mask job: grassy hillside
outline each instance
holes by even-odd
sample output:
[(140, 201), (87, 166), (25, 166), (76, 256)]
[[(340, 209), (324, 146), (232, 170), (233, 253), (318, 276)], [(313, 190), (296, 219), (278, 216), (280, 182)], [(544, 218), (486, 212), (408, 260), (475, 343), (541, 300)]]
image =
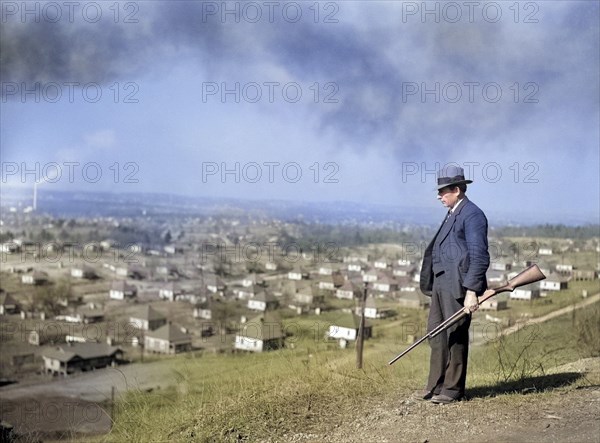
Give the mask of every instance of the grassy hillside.
[[(381, 329), (376, 338), (365, 343), (364, 370), (356, 370), (354, 349), (338, 350), (318, 337), (296, 340), (292, 349), (254, 355), (206, 355), (196, 358), (180, 356), (172, 359), (172, 371), (178, 381), (176, 386), (151, 392), (130, 392), (118, 404), (114, 412), (115, 423), (112, 432), (99, 440), (113, 442), (182, 441), (253, 441), (272, 438), (284, 441), (290, 433), (324, 433), (363, 413), (370, 401), (396, 403), (416, 388), (422, 387), (426, 375), (429, 349), (424, 344), (390, 368), (386, 362), (407, 345), (397, 344), (399, 323), (392, 325)], [(568, 315), (540, 325), (524, 334), (514, 334), (471, 349), (468, 385), (469, 392), (482, 396), (506, 392), (506, 406), (510, 407), (511, 392), (526, 389), (542, 390), (557, 386), (557, 378), (548, 374), (552, 367), (588, 356), (598, 355), (599, 334), (597, 324), (599, 308), (595, 306), (579, 311), (575, 317)], [(307, 321), (302, 326), (302, 331), (311, 331), (311, 323)], [(562, 383), (587, 384), (589, 380), (584, 379)]]

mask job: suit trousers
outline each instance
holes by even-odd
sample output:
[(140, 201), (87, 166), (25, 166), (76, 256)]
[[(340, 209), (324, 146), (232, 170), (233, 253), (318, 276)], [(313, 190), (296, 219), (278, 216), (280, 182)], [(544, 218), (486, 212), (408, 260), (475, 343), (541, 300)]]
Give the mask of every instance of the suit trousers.
[[(471, 318), (470, 314), (429, 341), (431, 351), (429, 375), (426, 389), (436, 394), (441, 394), (457, 399), (463, 396), (465, 392), (469, 339), (469, 329)], [(458, 299), (447, 289), (453, 286), (447, 283), (448, 278), (447, 273), (434, 278), (432, 292), (430, 309), (427, 328), (428, 332), (432, 330), (456, 312), (464, 307), (464, 294)]]

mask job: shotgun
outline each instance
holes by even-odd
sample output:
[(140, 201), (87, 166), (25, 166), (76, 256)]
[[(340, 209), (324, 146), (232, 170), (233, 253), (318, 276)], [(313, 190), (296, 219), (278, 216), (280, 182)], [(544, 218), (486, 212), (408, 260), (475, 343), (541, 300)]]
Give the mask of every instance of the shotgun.
[[(537, 265), (534, 264), (524, 270), (510, 280), (504, 285), (497, 288), (486, 290), (483, 295), (478, 298), (479, 304), (500, 293), (505, 292), (512, 292), (516, 288), (542, 280), (546, 278)], [(413, 349), (427, 339), (431, 339), (457, 322), (469, 313), (462, 308), (439, 325), (404, 351), (388, 362), (388, 366), (394, 363)]]

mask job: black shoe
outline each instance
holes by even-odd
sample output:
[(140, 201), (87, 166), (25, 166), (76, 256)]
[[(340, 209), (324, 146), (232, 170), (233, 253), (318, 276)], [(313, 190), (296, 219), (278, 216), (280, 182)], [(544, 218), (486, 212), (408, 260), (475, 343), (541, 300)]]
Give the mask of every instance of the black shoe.
[(432, 399), (433, 396), (434, 398), (434, 393), (425, 389), (421, 389), (416, 391), (412, 393), (411, 398), (417, 400), (428, 400)]
[(438, 404), (449, 404), (459, 402), (463, 400), (465, 396), (462, 396), (458, 398), (454, 398), (441, 394), (437, 394), (439, 395), (434, 395), (431, 399), (432, 402)]

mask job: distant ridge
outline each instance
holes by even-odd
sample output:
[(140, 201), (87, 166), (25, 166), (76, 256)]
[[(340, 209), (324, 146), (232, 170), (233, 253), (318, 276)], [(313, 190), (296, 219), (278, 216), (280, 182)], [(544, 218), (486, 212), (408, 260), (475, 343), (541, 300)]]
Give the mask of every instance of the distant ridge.
[[(344, 201), (318, 202), (279, 200), (255, 200), (198, 196), (187, 196), (163, 193), (133, 193), (66, 191), (44, 189), (38, 192), (37, 212), (59, 217), (133, 217), (145, 214), (150, 216), (163, 215), (180, 215), (195, 216), (226, 215), (239, 216), (246, 215), (272, 217), (289, 221), (301, 221), (309, 223), (370, 223), (379, 224), (387, 222), (405, 224), (431, 225), (436, 226), (439, 222), (442, 212), (439, 207), (403, 207), (365, 202), (361, 203)], [(486, 211), (491, 226), (529, 226), (537, 224), (595, 225), (600, 223), (597, 216), (581, 214), (562, 214), (559, 219), (550, 220), (537, 213), (504, 214), (498, 211)], [(32, 205), (31, 190), (20, 188), (2, 189), (0, 201), (2, 212), (14, 207), (22, 209)]]

